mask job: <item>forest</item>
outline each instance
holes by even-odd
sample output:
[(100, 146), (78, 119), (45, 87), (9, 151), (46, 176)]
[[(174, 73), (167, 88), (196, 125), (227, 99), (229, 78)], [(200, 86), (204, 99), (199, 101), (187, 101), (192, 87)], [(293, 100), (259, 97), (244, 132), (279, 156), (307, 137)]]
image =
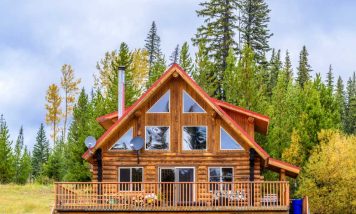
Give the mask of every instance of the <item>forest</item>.
[[(61, 76), (57, 83), (49, 84), (44, 105), (47, 112), (42, 124), (38, 124), (38, 130), (33, 150), (24, 146), (23, 127), (20, 127), (16, 141), (11, 140), (6, 120), (6, 112), (0, 118), (0, 183), (5, 184), (10, 183), (25, 184), (29, 182), (47, 184), (57, 181), (90, 181), (91, 176), (88, 164), (81, 157), (86, 150), (84, 141), (87, 136), (100, 137), (105, 130), (95, 121), (97, 117), (117, 110), (118, 80), (117, 71), (119, 66), (126, 66), (126, 82), (125, 95), (126, 105), (129, 106), (158, 79), (169, 65), (177, 63), (211, 96), (262, 114), (268, 115), (271, 119), (267, 136), (257, 135), (256, 140), (272, 157), (283, 160), (301, 167), (303, 173), (296, 179), (290, 179), (293, 197), (309, 196), (312, 213), (351, 213), (356, 210), (356, 195), (353, 184), (356, 178), (356, 73), (350, 71), (348, 80), (344, 81), (330, 65), (326, 76), (322, 76), (309, 62), (308, 50), (306, 46), (300, 47), (298, 64), (292, 65), (288, 50), (283, 52), (270, 46), (269, 41), (273, 34), (268, 27), (270, 9), (265, 0), (207, 0), (199, 3), (200, 9), (196, 11), (197, 19), (202, 19), (203, 23), (189, 41), (177, 45), (170, 56), (166, 56), (162, 53), (160, 45), (159, 27), (154, 20), (151, 26), (147, 26), (147, 33), (144, 47), (130, 48), (123, 40), (117, 49), (108, 50), (102, 58), (98, 60), (92, 86), (88, 89), (81, 86), (81, 79), (75, 75), (75, 69), (69, 64), (65, 64), (60, 68)], [(278, 179), (278, 175), (267, 171), (263, 173), (267, 181)], [(45, 126), (51, 127), (50, 133), (45, 133)]]

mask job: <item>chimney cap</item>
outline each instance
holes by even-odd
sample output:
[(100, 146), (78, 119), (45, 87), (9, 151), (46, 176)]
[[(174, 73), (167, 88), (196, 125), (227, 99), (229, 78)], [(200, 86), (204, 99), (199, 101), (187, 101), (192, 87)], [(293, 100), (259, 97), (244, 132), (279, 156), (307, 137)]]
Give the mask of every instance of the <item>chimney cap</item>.
[(125, 70), (125, 66), (120, 66), (119, 65), (118, 70), (124, 71)]

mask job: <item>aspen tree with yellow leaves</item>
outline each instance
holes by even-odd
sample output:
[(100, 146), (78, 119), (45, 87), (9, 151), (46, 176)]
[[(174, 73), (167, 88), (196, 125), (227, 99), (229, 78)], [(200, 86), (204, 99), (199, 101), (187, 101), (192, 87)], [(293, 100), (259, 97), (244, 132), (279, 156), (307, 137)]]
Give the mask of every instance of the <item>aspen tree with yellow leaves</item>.
[(149, 64), (148, 57), (149, 55), (147, 50), (145, 49), (137, 49), (132, 52), (132, 61), (131, 65), (133, 74), (134, 74), (132, 84), (136, 85), (134, 87), (140, 91), (140, 92), (139, 96), (143, 92), (145, 88), (144, 87), (146, 83), (149, 70)]
[(61, 71), (62, 75), (61, 80), (61, 86), (64, 91), (64, 111), (63, 115), (64, 119), (63, 134), (62, 136), (64, 141), (66, 140), (67, 122), (69, 117), (73, 111), (74, 103), (75, 105), (76, 95), (78, 95), (79, 91), (78, 85), (80, 84), (81, 80), (80, 78), (76, 79), (74, 75), (74, 70), (73, 70), (71, 65), (65, 64), (62, 67)]
[(57, 136), (59, 129), (58, 124), (59, 124), (61, 120), (62, 112), (61, 105), (62, 99), (59, 94), (59, 87), (55, 84), (51, 84), (48, 89), (47, 92), (46, 99), (47, 103), (45, 105), (47, 111), (46, 116), (46, 122), (47, 124), (52, 126), (52, 132), (51, 136), (53, 140), (54, 144), (55, 144), (57, 140)]

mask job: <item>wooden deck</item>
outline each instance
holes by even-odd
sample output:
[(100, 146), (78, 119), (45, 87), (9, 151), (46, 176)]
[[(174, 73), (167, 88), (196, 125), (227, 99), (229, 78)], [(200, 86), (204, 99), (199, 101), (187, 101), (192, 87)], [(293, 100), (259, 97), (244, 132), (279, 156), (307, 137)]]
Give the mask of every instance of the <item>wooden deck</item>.
[(93, 182), (81, 183), (61, 182), (55, 184), (55, 192), (56, 196), (55, 205), (55, 210), (58, 212), (68, 211), (77, 212), (113, 212), (117, 211), (128, 212), (167, 211), (171, 212), (178, 211), (182, 212), (199, 211), (256, 211), (254, 212), (268, 211), (272, 212), (285, 211), (289, 210), (289, 183), (286, 181), (263, 181), (261, 182), (221, 182), (217, 183), (209, 182), (161, 182), (119, 183)]

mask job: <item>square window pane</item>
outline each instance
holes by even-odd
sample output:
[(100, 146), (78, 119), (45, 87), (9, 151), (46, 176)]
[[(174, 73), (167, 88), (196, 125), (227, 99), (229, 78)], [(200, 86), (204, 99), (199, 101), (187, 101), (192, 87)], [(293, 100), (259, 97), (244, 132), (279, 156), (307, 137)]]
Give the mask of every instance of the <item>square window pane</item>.
[(169, 127), (161, 126), (150, 126), (146, 127), (146, 136), (145, 134), (146, 142), (146, 150), (168, 150), (169, 148)]
[(208, 147), (206, 147), (207, 135), (207, 127), (203, 126), (186, 126), (184, 127), (183, 128), (183, 150), (204, 150)]

